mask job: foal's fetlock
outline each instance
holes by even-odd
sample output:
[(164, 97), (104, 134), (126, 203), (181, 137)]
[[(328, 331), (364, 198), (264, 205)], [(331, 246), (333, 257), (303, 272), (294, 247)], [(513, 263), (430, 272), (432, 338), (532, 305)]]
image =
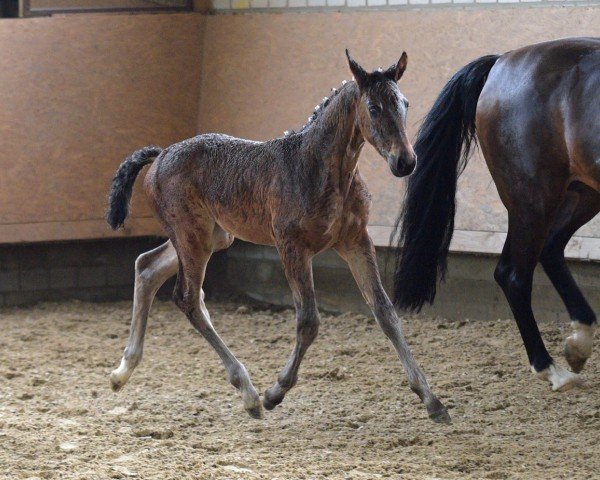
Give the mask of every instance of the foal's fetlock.
[(565, 341), (564, 355), (573, 372), (577, 373), (581, 372), (587, 360), (591, 355), (592, 351), (594, 335), (596, 324), (588, 325), (576, 321), (572, 321), (571, 325), (573, 332)]
[(555, 363), (551, 363), (548, 367), (538, 372), (533, 366), (531, 368), (533, 373), (539, 378), (550, 382), (552, 386), (552, 391), (559, 391), (563, 392), (580, 385), (581, 381), (579, 375), (570, 371)]
[(241, 392), (244, 407), (250, 416), (257, 419), (263, 418), (263, 413), (262, 404), (258, 393), (252, 384), (248, 373), (244, 366), (236, 366), (229, 373), (229, 380), (232, 385)]

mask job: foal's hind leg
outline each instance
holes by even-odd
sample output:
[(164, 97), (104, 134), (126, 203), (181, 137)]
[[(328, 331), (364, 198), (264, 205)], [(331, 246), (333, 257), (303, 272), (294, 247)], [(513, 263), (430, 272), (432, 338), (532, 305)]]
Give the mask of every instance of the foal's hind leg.
[(250, 379), (248, 372), (242, 363), (234, 356), (214, 329), (204, 302), (201, 288), (204, 278), (206, 267), (215, 246), (211, 239), (216, 225), (202, 225), (188, 225), (186, 231), (178, 235), (175, 243), (180, 262), (180, 266), (174, 293), (174, 300), (176, 304), (185, 314), (194, 327), (208, 342), (214, 349), (222, 360), (232, 385), (240, 390), (245, 408), (253, 418), (262, 418), (262, 407), (259, 396)]
[(111, 373), (110, 380), (111, 388), (115, 391), (121, 390), (142, 358), (144, 338), (148, 316), (155, 294), (165, 281), (177, 272), (177, 254), (170, 241), (167, 242), (156, 248), (139, 256), (135, 264), (135, 281), (133, 311), (129, 337), (120, 366)]
[(346, 260), (365, 299), (372, 311), (380, 327), (392, 343), (406, 372), (410, 388), (418, 395), (425, 405), (431, 419), (438, 423), (450, 423), (450, 417), (445, 407), (432, 392), (424, 374), (416, 362), (402, 332), (401, 322), (381, 283), (374, 247), (368, 233), (364, 230), (356, 240), (348, 241), (335, 247), (339, 254)]
[(290, 287), (292, 291), (296, 310), (296, 317), (297, 327), (295, 347), (285, 366), (279, 375), (275, 384), (264, 393), (263, 403), (266, 409), (270, 410), (283, 401), (285, 395), (297, 382), (299, 368), (306, 351), (316, 338), (320, 321), (314, 289), (311, 260), (312, 255), (303, 248), (288, 244), (278, 246), (279, 252)]
[(593, 338), (596, 325), (596, 316), (577, 285), (565, 261), (564, 250), (572, 235), (583, 225), (592, 219), (600, 210), (600, 195), (594, 190), (577, 182), (571, 185), (557, 215), (556, 220), (551, 230), (540, 257), (543, 268), (561, 297), (572, 320), (571, 326), (575, 332), (566, 339), (565, 350), (565, 356), (574, 373), (580, 372), (592, 352)]

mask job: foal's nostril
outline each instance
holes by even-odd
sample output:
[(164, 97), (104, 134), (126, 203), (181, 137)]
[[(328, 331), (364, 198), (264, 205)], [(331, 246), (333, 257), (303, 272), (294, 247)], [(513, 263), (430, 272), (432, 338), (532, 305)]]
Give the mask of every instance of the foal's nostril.
[(390, 165), (393, 174), (398, 177), (403, 177), (411, 174), (415, 170), (417, 158), (415, 152), (403, 152), (396, 158), (394, 166)]

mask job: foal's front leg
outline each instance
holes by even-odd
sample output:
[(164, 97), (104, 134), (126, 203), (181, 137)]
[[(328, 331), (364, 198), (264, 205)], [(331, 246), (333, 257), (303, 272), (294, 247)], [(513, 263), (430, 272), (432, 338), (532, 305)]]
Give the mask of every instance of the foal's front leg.
[(424, 374), (416, 362), (411, 352), (403, 334), (400, 320), (381, 283), (374, 247), (368, 234), (365, 230), (357, 239), (335, 247), (338, 252), (348, 264), (359, 287), (367, 303), (371, 309), (379, 325), (392, 343), (406, 372), (410, 388), (417, 394), (426, 406), (429, 416), (435, 423), (450, 423), (450, 417), (447, 410), (441, 402), (432, 392)]
[(290, 246), (282, 246), (278, 248), (287, 278), (292, 291), (296, 310), (297, 331), (295, 347), (285, 366), (279, 375), (275, 384), (264, 393), (263, 404), (266, 409), (270, 410), (283, 401), (285, 395), (297, 382), (298, 372), (301, 362), (307, 350), (317, 336), (320, 320), (315, 297), (313, 280), (311, 259), (312, 255), (304, 249)]

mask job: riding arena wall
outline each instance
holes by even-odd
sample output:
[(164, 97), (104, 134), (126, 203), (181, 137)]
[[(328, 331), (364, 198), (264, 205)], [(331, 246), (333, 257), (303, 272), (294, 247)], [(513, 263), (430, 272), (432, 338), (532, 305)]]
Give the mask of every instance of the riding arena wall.
[[(600, 2), (490, 2), (412, 0), (404, 4), (391, 0), (216, 0), (195, 2), (195, 13), (53, 15), (49, 17), (0, 20), (0, 44), (8, 46), (0, 57), (0, 169), (0, 306), (64, 298), (121, 299), (132, 290), (134, 256), (160, 241), (163, 234), (145, 202), (138, 181), (133, 196), (132, 214), (124, 230), (113, 233), (103, 221), (108, 186), (119, 162), (135, 149), (150, 144), (165, 146), (201, 132), (215, 131), (262, 141), (282, 134), (284, 130), (299, 127), (329, 90), (350, 77), (344, 54), (345, 47), (364, 65), (374, 69), (395, 62), (404, 49), (409, 55), (409, 67), (399, 86), (411, 103), (408, 125), (411, 136), (445, 82), (457, 69), (478, 56), (505, 51), (547, 39), (578, 35), (600, 36)], [(492, 272), (506, 233), (506, 215), (482, 157), (477, 153), (459, 181), (458, 210), (448, 281), (442, 289), (434, 311), (449, 316), (501, 316), (510, 314), (500, 291), (493, 282)], [(227, 254), (219, 255), (208, 282), (216, 289), (235, 289), (263, 301), (287, 304), (290, 300), (286, 293), (274, 249), (236, 242)], [(388, 239), (401, 203), (405, 182), (391, 176), (385, 163), (369, 145), (364, 149), (359, 166), (373, 196), (370, 230), (378, 248), (383, 270), (390, 269)], [(600, 219), (581, 228), (567, 250), (574, 273), (594, 307), (599, 304)], [(364, 308), (348, 272), (333, 253), (318, 256), (314, 267), (322, 306), (335, 310)], [(537, 274), (534, 296), (543, 315), (561, 316), (563, 308), (543, 274)]]

